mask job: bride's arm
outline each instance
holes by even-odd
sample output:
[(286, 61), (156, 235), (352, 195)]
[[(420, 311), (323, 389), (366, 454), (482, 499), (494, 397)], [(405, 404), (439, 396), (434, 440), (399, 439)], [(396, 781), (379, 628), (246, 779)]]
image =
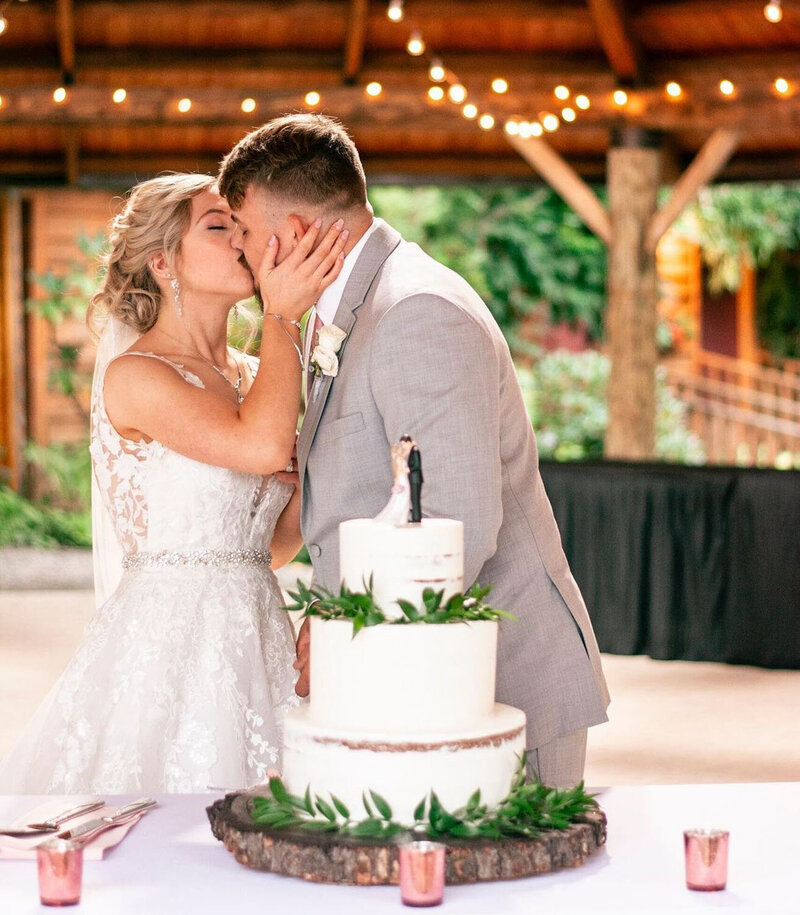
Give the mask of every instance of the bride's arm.
[(107, 413), (117, 431), (126, 438), (156, 440), (168, 448), (202, 462), (257, 474), (269, 474), (286, 468), (293, 450), (300, 400), (299, 331), (294, 326), (266, 313), (279, 313), (294, 320), (307, 310), (341, 271), (344, 240), (336, 228), (312, 251), (318, 230), (314, 226), (308, 230), (292, 253), (277, 267), (267, 270), (268, 281), (261, 284), (265, 307), (262, 337), (260, 369), (245, 401), (237, 408), (229, 401), (186, 383), (172, 367), (155, 359), (123, 358), (111, 363), (106, 373), (104, 393)]
[(297, 554), (303, 544), (300, 532), (300, 489), (296, 488), (291, 498), (278, 519), (270, 546), (272, 557), (271, 568), (277, 569), (291, 561)]

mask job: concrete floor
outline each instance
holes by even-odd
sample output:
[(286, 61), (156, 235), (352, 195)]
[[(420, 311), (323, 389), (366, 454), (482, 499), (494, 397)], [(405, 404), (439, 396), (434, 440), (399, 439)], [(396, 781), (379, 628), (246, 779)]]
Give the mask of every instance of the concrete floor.
[[(613, 701), (608, 724), (590, 730), (585, 781), (590, 785), (641, 784), (800, 780), (800, 671), (773, 671), (705, 663), (659, 662), (644, 657), (603, 656)], [(91, 591), (0, 591), (0, 758), (9, 749), (17, 735), (68, 661), (94, 606)]]

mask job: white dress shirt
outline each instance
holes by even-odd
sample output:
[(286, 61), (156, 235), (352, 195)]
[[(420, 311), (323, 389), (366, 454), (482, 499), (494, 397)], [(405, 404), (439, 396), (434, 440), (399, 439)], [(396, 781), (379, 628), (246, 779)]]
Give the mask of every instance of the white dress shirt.
[(372, 223), (345, 258), (341, 272), (335, 281), (323, 291), (316, 305), (316, 312), (323, 324), (328, 325), (333, 323), (343, 293), (354, 266), (369, 237), (378, 226), (378, 219), (373, 219)]

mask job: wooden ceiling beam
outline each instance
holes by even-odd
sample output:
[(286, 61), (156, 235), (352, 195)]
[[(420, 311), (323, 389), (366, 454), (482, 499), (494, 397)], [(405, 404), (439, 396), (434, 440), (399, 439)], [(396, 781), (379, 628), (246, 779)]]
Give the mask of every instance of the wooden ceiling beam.
[(369, 9), (369, 0), (350, 0), (349, 6), (346, 39), (344, 53), (344, 61), (343, 76), (346, 84), (354, 83), (360, 72), (363, 64)]
[(625, 9), (624, 0), (587, 0), (588, 6), (596, 27), (598, 36), (613, 71), (620, 81), (634, 83), (640, 80), (642, 68), (642, 50), (634, 34), (630, 20)]
[(57, 0), (57, 28), (60, 65), (65, 81), (70, 82), (74, 74), (76, 61), (75, 38), (75, 20), (73, 0)]

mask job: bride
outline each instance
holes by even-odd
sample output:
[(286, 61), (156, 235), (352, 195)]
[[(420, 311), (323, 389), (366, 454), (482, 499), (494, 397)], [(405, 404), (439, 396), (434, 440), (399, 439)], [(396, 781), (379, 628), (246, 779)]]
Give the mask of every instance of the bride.
[(234, 303), (254, 294), (253, 277), (230, 242), (235, 229), (230, 210), (206, 175), (169, 175), (138, 184), (111, 228), (105, 277), (91, 304), (91, 321), (108, 316), (98, 349), (93, 389), (91, 447), (96, 499), (93, 506), (96, 579), (102, 600), (73, 658), (0, 769), (0, 793), (193, 792), (216, 786), (241, 786), (264, 780), (268, 770), (279, 766), (283, 717), (296, 702), (293, 636), (272, 568), (291, 560), (299, 547), (299, 490), (292, 485), (292, 458), (300, 400), (299, 318), (339, 274), (346, 235), (338, 224), (320, 240), (320, 225), (312, 225), (277, 267), (278, 241), (268, 246), (257, 276), (264, 309), (260, 363), (227, 346), (227, 320)]

